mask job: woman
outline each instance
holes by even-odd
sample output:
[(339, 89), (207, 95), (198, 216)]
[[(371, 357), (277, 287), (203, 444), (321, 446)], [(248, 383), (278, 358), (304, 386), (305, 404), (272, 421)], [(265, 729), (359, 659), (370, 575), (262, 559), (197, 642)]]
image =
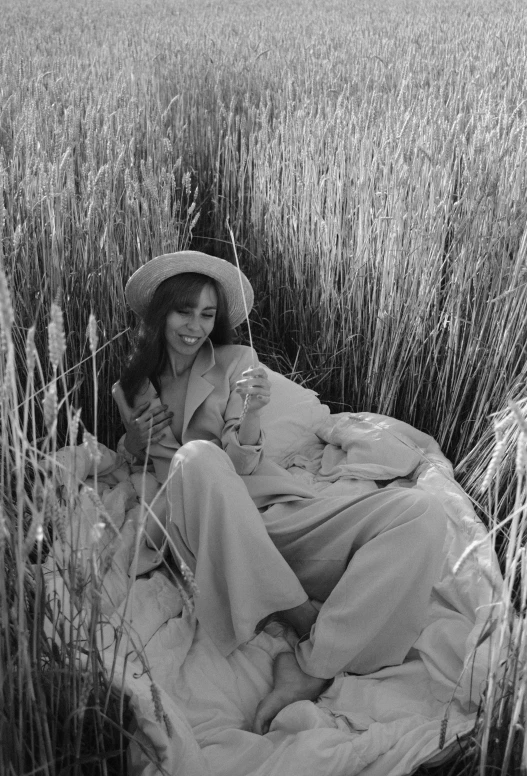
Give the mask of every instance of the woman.
[[(224, 656), (252, 638), (259, 622), (279, 611), (299, 635), (294, 653), (280, 653), (275, 660), (273, 689), (257, 708), (253, 731), (265, 734), (273, 718), (285, 705), (300, 699), (315, 700), (339, 672), (362, 674), (402, 663), (421, 631), (431, 590), (440, 569), (446, 521), (441, 505), (416, 490), (382, 490), (359, 497), (323, 497), (298, 484), (284, 469), (265, 459), (265, 441), (260, 428), (260, 412), (270, 399), (270, 383), (250, 348), (230, 344), (232, 330), (243, 321), (254, 300), (249, 281), (230, 263), (191, 250), (154, 258), (134, 273), (126, 287), (127, 302), (142, 319), (140, 339), (115, 391), (126, 428), (124, 443), (127, 452), (142, 461), (148, 452), (160, 481), (166, 483), (167, 503), (166, 532), (193, 572), (199, 592), (195, 600), (196, 617)], [(146, 528), (151, 542), (159, 547), (164, 532), (153, 520)]]

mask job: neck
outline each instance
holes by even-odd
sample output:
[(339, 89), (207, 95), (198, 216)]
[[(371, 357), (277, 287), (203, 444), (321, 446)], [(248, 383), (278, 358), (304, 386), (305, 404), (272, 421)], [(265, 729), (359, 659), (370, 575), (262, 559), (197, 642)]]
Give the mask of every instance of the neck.
[(167, 363), (166, 372), (173, 377), (179, 377), (189, 371), (192, 367), (197, 355), (197, 353), (187, 357), (177, 354), (168, 352), (167, 357)]

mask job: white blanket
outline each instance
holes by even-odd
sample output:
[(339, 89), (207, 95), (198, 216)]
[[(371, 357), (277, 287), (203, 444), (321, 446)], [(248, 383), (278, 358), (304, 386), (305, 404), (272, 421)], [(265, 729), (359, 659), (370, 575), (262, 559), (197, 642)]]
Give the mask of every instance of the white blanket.
[[(106, 619), (100, 641), (112, 679), (130, 694), (138, 728), (129, 751), (132, 776), (148, 776), (162, 772), (155, 760), (172, 776), (396, 776), (410, 773), (423, 762), (438, 761), (450, 753), (458, 737), (470, 732), (487, 673), (488, 657), (493, 637), (489, 624), (502, 583), (491, 545), (466, 496), (454, 480), (451, 466), (430, 437), (397, 420), (367, 413), (331, 415), (312, 393), (272, 373), (274, 403), (263, 418), (268, 455), (288, 468), (295, 476), (326, 493), (363, 493), (380, 487), (418, 487), (441, 499), (448, 516), (443, 568), (431, 598), (426, 626), (404, 664), (365, 676), (339, 676), (318, 702), (300, 701), (280, 711), (266, 737), (249, 732), (256, 706), (270, 687), (273, 656), (291, 646), (291, 636), (275, 623), (224, 659), (184, 605), (177, 589), (164, 572), (156, 571), (148, 579), (128, 577), (138, 538), (137, 529), (144, 511), (139, 503), (141, 493), (155, 493), (152, 475), (133, 474), (117, 454), (100, 446), (97, 488), (105, 513), (94, 491), (94, 463), (84, 448), (60, 451), (63, 468), (57, 476), (67, 488), (83, 487), (81, 502), (64, 538), (57, 539), (46, 564), (47, 592), (56, 612), (68, 611), (69, 599), (59, 571), (74, 546), (83, 550), (86, 570), (95, 545), (100, 568), (104, 570), (103, 612)], [(481, 542), (456, 571), (455, 566), (466, 549), (475, 541)], [(115, 628), (126, 623), (120, 643), (115, 643)], [(78, 611), (77, 622), (87, 615)]]

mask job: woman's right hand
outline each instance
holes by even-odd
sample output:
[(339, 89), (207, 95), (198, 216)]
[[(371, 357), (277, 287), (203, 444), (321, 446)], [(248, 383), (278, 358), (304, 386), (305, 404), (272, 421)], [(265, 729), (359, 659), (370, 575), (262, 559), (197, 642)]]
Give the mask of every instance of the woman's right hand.
[(150, 402), (147, 402), (134, 409), (130, 417), (130, 421), (127, 427), (124, 443), (127, 450), (133, 454), (137, 455), (145, 450), (149, 443), (152, 444), (159, 442), (163, 436), (164, 429), (170, 425), (174, 413), (168, 410), (168, 406), (163, 404), (150, 409)]

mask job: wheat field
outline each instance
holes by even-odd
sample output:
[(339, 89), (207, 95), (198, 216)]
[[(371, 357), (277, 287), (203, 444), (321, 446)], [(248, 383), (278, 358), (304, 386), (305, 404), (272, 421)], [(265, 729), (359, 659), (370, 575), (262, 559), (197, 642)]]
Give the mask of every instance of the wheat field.
[[(0, 369), (1, 387), (0, 552), (3, 558), (0, 603), (1, 733), (14, 742), (2, 751), (1, 769), (4, 774), (60, 773), (60, 757), (79, 770), (79, 752), (105, 734), (104, 719), (112, 717), (125, 746), (124, 704), (111, 699), (94, 650), (91, 684), (71, 666), (71, 643), (57, 657), (27, 637), (42, 625), (34, 601), (39, 578), (32, 571), (44, 550), (50, 514), (60, 508), (45, 487), (43, 468), (60, 446), (95, 437), (113, 448), (122, 431), (109, 393), (127, 351), (133, 321), (124, 304), (123, 284), (139, 263), (161, 253), (190, 246), (233, 260), (229, 229), (234, 233), (238, 255), (257, 293), (252, 322), (254, 343), (272, 366), (315, 390), (334, 409), (369, 410), (399, 417), (434, 436), (455, 466), (456, 476), (495, 535), (506, 583), (505, 629), (514, 608), (520, 613), (511, 647), (510, 673), (493, 681), (497, 666), (489, 666), (489, 689), (474, 736), (451, 773), (525, 772), (524, 552), (527, 336), (527, 10), (520, 0), (292, 0), (288, 3), (214, 0), (191, 5), (178, 0), (0, 1)], [(46, 719), (50, 691), (54, 703), (77, 708), (79, 695), (94, 700), (92, 717), (77, 719), (66, 747), (63, 724)], [(98, 748), (89, 773), (122, 772)], [(58, 672), (44, 681), (33, 668), (44, 653)], [(20, 701), (27, 686), (40, 701), (27, 707)]]

